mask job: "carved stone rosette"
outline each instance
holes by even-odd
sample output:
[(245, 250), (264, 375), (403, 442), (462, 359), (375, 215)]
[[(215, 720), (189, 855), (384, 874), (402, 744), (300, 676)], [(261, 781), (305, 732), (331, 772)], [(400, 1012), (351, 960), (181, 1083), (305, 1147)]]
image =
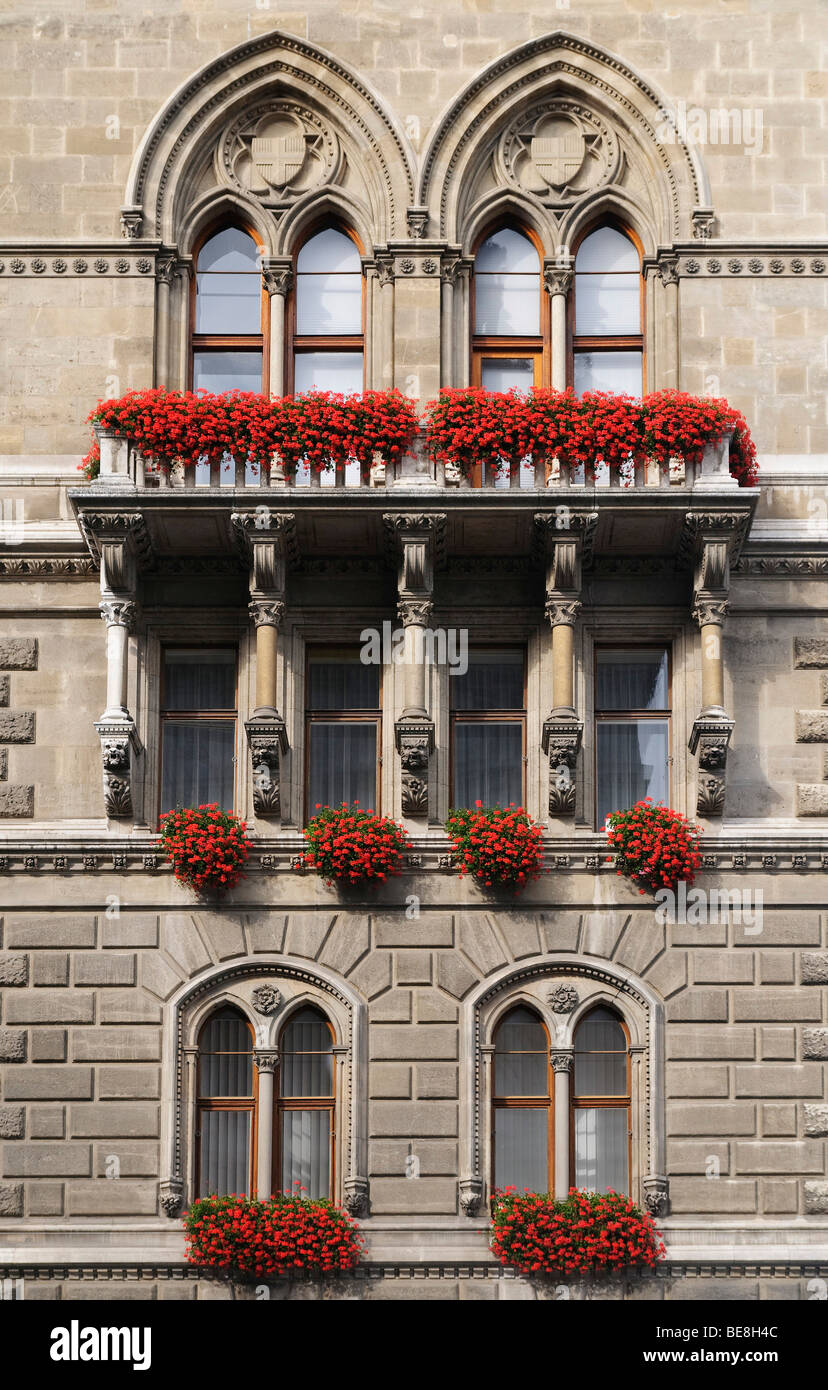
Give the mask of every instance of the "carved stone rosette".
[(459, 1181), (459, 1201), (462, 1210), (467, 1217), (474, 1217), (478, 1215), (483, 1199), (483, 1179), (476, 1175)]
[(578, 1003), (578, 993), (575, 987), (561, 983), (552, 988), (549, 992), (547, 998), (550, 1009), (556, 1014), (568, 1014), (572, 1012)]
[(281, 755), (287, 752), (289, 745), (284, 721), (279, 717), (264, 719), (251, 719), (244, 724), (250, 750), (253, 774), (253, 788), (254, 810), (258, 817), (281, 817), (280, 781), (281, 777)]
[(345, 1179), (344, 1188), (343, 1206), (350, 1216), (357, 1218), (368, 1217), (370, 1205), (369, 1183), (367, 1178), (361, 1177), (353, 1177)]
[(111, 819), (131, 818), (134, 813), (132, 793), (132, 753), (137, 754), (143, 749), (135, 726), (131, 721), (99, 721), (94, 724), (101, 740), (104, 802), (106, 815)]
[(718, 817), (723, 814), (726, 790), (726, 765), (728, 748), (734, 725), (733, 720), (700, 718), (695, 721), (688, 747), (691, 753), (698, 753), (697, 815), (707, 817)]
[(647, 1210), (651, 1216), (658, 1219), (666, 1217), (669, 1213), (669, 1181), (666, 1176), (652, 1175), (643, 1178), (644, 1199)]
[(576, 808), (576, 785), (575, 772), (583, 735), (583, 722), (571, 719), (548, 719), (543, 724), (542, 747), (549, 759), (549, 815), (557, 817), (573, 816)]
[(428, 779), (429, 759), (435, 742), (434, 725), (428, 720), (412, 720), (398, 720), (395, 727), (396, 745), (400, 755), (402, 770), (402, 814), (407, 817), (424, 817), (428, 815), (429, 804), (428, 793)]

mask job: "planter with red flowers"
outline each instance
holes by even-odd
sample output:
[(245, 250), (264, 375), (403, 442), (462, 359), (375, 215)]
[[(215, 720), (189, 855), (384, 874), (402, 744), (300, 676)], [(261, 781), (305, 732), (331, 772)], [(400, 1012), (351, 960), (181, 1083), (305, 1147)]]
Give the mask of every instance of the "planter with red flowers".
[(472, 875), (483, 888), (509, 888), (516, 894), (522, 891), (530, 881), (539, 878), (543, 859), (542, 828), (532, 821), (523, 808), (515, 805), (487, 807), (476, 801), (474, 809), (451, 809), (446, 822), (446, 831), (454, 846), (454, 857), (460, 876)]
[(361, 808), (356, 803), (349, 805), (344, 803), (339, 807), (316, 807), (317, 813), (305, 827), (304, 836), (307, 847), (303, 862), (329, 884), (336, 882), (342, 885), (381, 882), (400, 873), (403, 855), (410, 847), (405, 828), (392, 819)]
[(165, 813), (161, 818), (161, 845), (171, 860), (176, 879), (198, 893), (221, 893), (234, 886), (243, 875), (242, 871), (252, 845), (246, 833), (246, 823), (232, 813), (220, 810), (217, 804), (207, 804), (194, 808), (183, 808)]
[(703, 830), (678, 812), (646, 798), (627, 810), (612, 813), (607, 820), (607, 840), (613, 853), (606, 862), (615, 864), (617, 873), (626, 877), (638, 886), (641, 894), (666, 888), (672, 891), (681, 880), (690, 886), (701, 863), (699, 840)]
[(305, 1198), (299, 1195), (278, 1195), (264, 1201), (240, 1195), (214, 1196), (197, 1199), (184, 1216), (187, 1262), (218, 1278), (243, 1280), (303, 1274), (321, 1276), (350, 1271), (359, 1263), (363, 1241), (354, 1219), (327, 1200)]
[(571, 1189), (567, 1198), (559, 1201), (546, 1194), (518, 1193), (513, 1188), (493, 1194), (491, 1249), (502, 1265), (510, 1265), (526, 1275), (550, 1275), (560, 1278), (590, 1278), (654, 1268), (665, 1255), (664, 1245), (651, 1217), (625, 1196), (613, 1192), (599, 1193)]

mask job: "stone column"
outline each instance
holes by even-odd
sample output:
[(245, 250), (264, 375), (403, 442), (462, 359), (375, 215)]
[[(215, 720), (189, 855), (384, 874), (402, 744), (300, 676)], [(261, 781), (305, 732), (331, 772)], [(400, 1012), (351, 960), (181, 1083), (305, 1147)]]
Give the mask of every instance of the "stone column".
[(191, 257), (181, 257), (176, 261), (175, 271), (177, 282), (178, 317), (177, 368), (176, 384), (177, 388), (183, 390), (187, 388), (190, 378), (189, 372), (190, 346), (190, 296), (193, 265)]
[(273, 1127), (274, 1075), (279, 1063), (279, 1049), (257, 1050), (253, 1053), (258, 1075), (257, 1154), (257, 1194), (260, 1200), (266, 1200), (272, 1195), (273, 1181), (272, 1169), (273, 1163)]
[(662, 284), (663, 311), (660, 316), (661, 320), (663, 340), (663, 348), (658, 386), (662, 388), (677, 388), (680, 380), (678, 298), (678, 256), (672, 253), (663, 253), (658, 260), (658, 274)]
[(724, 813), (727, 752), (734, 725), (724, 705), (723, 629), (727, 614), (731, 552), (739, 531), (738, 519), (726, 513), (689, 518), (695, 532), (696, 544), (692, 616), (699, 626), (701, 637), (701, 710), (694, 723), (688, 746), (692, 754), (698, 752), (697, 815), (717, 818)]
[(570, 257), (544, 262), (544, 282), (551, 299), (551, 383), (554, 390), (566, 390), (568, 353), (567, 346), (567, 298), (572, 284), (574, 272)]
[(293, 268), (290, 259), (268, 257), (262, 257), (262, 271), (265, 287), (269, 295), (270, 338), (269, 389), (271, 395), (282, 396), (285, 392), (285, 303), (293, 282)]
[(441, 366), (440, 387), (453, 387), (455, 383), (455, 286), (459, 277), (460, 264), (457, 256), (442, 257), (441, 266), (441, 351), (440, 358)]
[(170, 302), (172, 281), (176, 268), (175, 254), (162, 252), (158, 256), (155, 269), (156, 283), (156, 365), (155, 377), (156, 385), (171, 389), (170, 371), (171, 327)]
[(378, 312), (379, 322), (379, 360), (373, 368), (379, 385), (378, 389), (391, 389), (394, 384), (394, 326), (395, 306), (394, 283), (394, 257), (388, 252), (376, 255), (376, 271), (379, 288), (378, 304), (375, 297), (375, 306)]
[(558, 1201), (567, 1198), (571, 1183), (570, 1166), (570, 1079), (574, 1058), (572, 1049), (554, 1049), (549, 1053), (555, 1076), (554, 1097), (554, 1196)]
[(138, 605), (131, 599), (112, 597), (101, 599), (99, 607), (107, 628), (107, 689), (106, 708), (102, 717), (105, 720), (130, 719), (127, 703), (128, 655), (128, 635), (135, 625)]
[(552, 628), (552, 709), (543, 726), (542, 748), (549, 758), (549, 815), (556, 817), (574, 816), (576, 808), (576, 790), (575, 771), (583, 734), (583, 723), (578, 717), (575, 705), (574, 674), (574, 631), (581, 609), (580, 601), (582, 556), (585, 535), (592, 533), (591, 518), (569, 516), (570, 529), (558, 531), (554, 529), (559, 517), (548, 514), (538, 514), (535, 523), (545, 532), (546, 560), (546, 592), (545, 613)]

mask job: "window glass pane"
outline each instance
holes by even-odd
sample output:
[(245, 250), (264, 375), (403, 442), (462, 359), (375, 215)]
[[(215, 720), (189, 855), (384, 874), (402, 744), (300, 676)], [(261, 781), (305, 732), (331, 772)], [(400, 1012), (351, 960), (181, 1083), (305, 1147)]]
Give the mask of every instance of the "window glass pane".
[(379, 665), (362, 662), (352, 657), (319, 656), (310, 658), (308, 665), (308, 708), (312, 710), (348, 710), (377, 709), (379, 705)]
[(578, 1188), (597, 1192), (614, 1191), (625, 1194), (628, 1189), (628, 1113), (626, 1108), (578, 1108), (574, 1110), (575, 1130), (575, 1170), (574, 1185)]
[(579, 247), (576, 258), (576, 273), (585, 272), (639, 272), (638, 253), (632, 241), (622, 233), (611, 227), (602, 227), (586, 237)]
[(361, 264), (359, 251), (354, 241), (344, 233), (334, 228), (328, 228), (308, 240), (301, 249), (297, 258), (297, 270), (299, 274), (325, 272), (361, 272)]
[(296, 353), (295, 358), (295, 393), (313, 390), (326, 390), (343, 393), (361, 392), (363, 388), (363, 354), (359, 352), (332, 352), (328, 353)]
[(630, 650), (605, 651), (597, 653), (597, 678), (596, 707), (600, 710), (654, 710), (669, 708), (667, 653)]
[(319, 1097), (332, 1095), (333, 1086), (333, 1062), (331, 1030), (326, 1021), (315, 1009), (308, 1007), (300, 1010), (291, 1020), (282, 1037), (281, 1048), (281, 1077), (282, 1095), (286, 1097)]
[(522, 802), (523, 733), (521, 724), (500, 722), (470, 723), (456, 722), (454, 732), (454, 806), (472, 808), (478, 799), (486, 805), (517, 803)]
[(260, 334), (262, 330), (261, 321), (262, 288), (260, 274), (208, 273), (198, 273), (196, 280), (196, 309), (195, 332), (200, 333), (225, 334)]
[(329, 723), (315, 722), (309, 725), (309, 793), (308, 816), (313, 817), (317, 804), (333, 806), (356, 802), (365, 810), (375, 810), (377, 802), (377, 729), (375, 723)]
[(221, 808), (229, 809), (233, 807), (235, 723), (227, 721), (190, 721), (168, 720), (163, 722), (161, 808), (163, 812), (182, 806), (195, 806), (216, 802)]
[(234, 390), (262, 392), (262, 351), (218, 351), (196, 350), (193, 359), (193, 391), (203, 389), (218, 394)]
[(245, 1194), (249, 1191), (251, 1115), (249, 1111), (218, 1110), (201, 1112), (199, 1118), (201, 1133), (199, 1196), (211, 1195)]
[(235, 652), (231, 649), (166, 649), (164, 655), (164, 710), (235, 710)]
[(648, 796), (655, 802), (668, 800), (669, 785), (668, 768), (669, 743), (668, 722), (659, 720), (622, 722), (601, 720), (597, 725), (597, 804), (598, 824), (602, 825), (607, 815), (616, 810), (624, 810)]
[(311, 1198), (330, 1198), (330, 1150), (331, 1126), (330, 1111), (324, 1110), (283, 1110), (282, 1115), (282, 1163), (281, 1186), (283, 1191)]
[(297, 280), (297, 334), (316, 335), (362, 334), (362, 274), (337, 274), (298, 275)]
[(520, 1193), (527, 1187), (530, 1191), (544, 1193), (549, 1190), (548, 1144), (549, 1109), (498, 1108), (494, 1110), (495, 1186), (500, 1189), (513, 1185)]
[(498, 1027), (495, 1038), (495, 1095), (500, 1096), (530, 1096), (549, 1095), (549, 1060), (546, 1033), (537, 1016), (528, 1009), (518, 1008), (511, 1011)]
[(199, 272), (242, 272), (259, 273), (258, 258), (258, 249), (254, 240), (249, 234), (237, 228), (227, 228), (217, 234), (206, 242), (199, 253), (197, 268)]
[(538, 275), (501, 275), (477, 273), (475, 277), (475, 333), (503, 336), (516, 335), (537, 335), (540, 331), (540, 293)]
[(202, 1030), (199, 1045), (199, 1072), (198, 1090), (201, 1097), (244, 1097), (252, 1095), (252, 1037), (247, 1023), (234, 1010), (222, 1010), (211, 1018)]
[(534, 358), (483, 358), (481, 364), (481, 384), (483, 389), (493, 391), (504, 392), (515, 389), (528, 393), (534, 383)]
[(616, 1016), (606, 1009), (600, 1008), (592, 1011), (578, 1026), (575, 1037), (575, 1049), (574, 1086), (576, 1095), (601, 1096), (625, 1095), (627, 1091), (627, 1044), (623, 1029)]
[(637, 333), (641, 332), (640, 301), (641, 279), (637, 274), (576, 275), (576, 333), (587, 335), (613, 335)]
[(605, 391), (628, 394), (639, 398), (642, 393), (642, 354), (638, 351), (578, 352), (574, 358), (574, 387), (576, 394), (580, 395), (587, 391)]
[(531, 241), (524, 235), (511, 228), (503, 228), (485, 240), (480, 247), (476, 255), (475, 268), (477, 272), (522, 272), (535, 275), (539, 274), (540, 266), (537, 250)]
[(524, 700), (524, 653), (516, 649), (500, 649), (502, 650), (470, 651), (468, 655), (468, 670), (463, 674), (452, 677), (450, 684), (451, 705), (454, 710), (491, 710), (522, 709)]

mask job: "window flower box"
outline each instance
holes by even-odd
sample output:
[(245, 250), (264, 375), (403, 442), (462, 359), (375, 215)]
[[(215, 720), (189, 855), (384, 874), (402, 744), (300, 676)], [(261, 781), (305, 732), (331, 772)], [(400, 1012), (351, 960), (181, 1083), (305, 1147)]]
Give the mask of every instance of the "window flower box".
[(176, 879), (198, 893), (222, 893), (235, 885), (243, 875), (242, 870), (252, 845), (246, 834), (246, 823), (231, 813), (220, 810), (217, 804), (207, 804), (194, 808), (183, 808), (165, 813), (161, 818), (161, 844), (171, 860)]
[(680, 880), (691, 886), (701, 863), (699, 844), (701, 829), (678, 812), (647, 798), (627, 810), (612, 813), (607, 820), (607, 843), (613, 852), (606, 862), (615, 864), (617, 874), (625, 876), (638, 886), (641, 894), (665, 888), (674, 890)]
[(526, 1275), (552, 1275), (558, 1278), (599, 1277), (636, 1269), (653, 1269), (665, 1254), (664, 1245), (651, 1217), (636, 1206), (628, 1197), (613, 1192), (599, 1193), (571, 1189), (567, 1198), (559, 1201), (546, 1194), (518, 1193), (513, 1188), (493, 1194), (491, 1249), (502, 1265), (510, 1265)]
[(316, 807), (317, 813), (303, 830), (307, 848), (303, 862), (328, 883), (336, 882), (342, 885), (384, 881), (400, 872), (404, 853), (410, 846), (405, 830), (398, 822), (362, 809), (355, 803), (350, 806), (344, 803), (339, 807)]
[(461, 877), (470, 874), (485, 889), (507, 887), (518, 895), (529, 882), (539, 877), (543, 857), (542, 828), (533, 822), (523, 808), (512, 805), (485, 808), (478, 801), (473, 809), (450, 809), (445, 829), (454, 845), (454, 861)]
[(222, 1277), (240, 1280), (270, 1278), (304, 1273), (322, 1276), (351, 1270), (358, 1264), (363, 1244), (356, 1221), (328, 1200), (303, 1198), (297, 1195), (276, 1195), (265, 1201), (238, 1195), (204, 1197), (194, 1202), (184, 1218), (188, 1264)]

